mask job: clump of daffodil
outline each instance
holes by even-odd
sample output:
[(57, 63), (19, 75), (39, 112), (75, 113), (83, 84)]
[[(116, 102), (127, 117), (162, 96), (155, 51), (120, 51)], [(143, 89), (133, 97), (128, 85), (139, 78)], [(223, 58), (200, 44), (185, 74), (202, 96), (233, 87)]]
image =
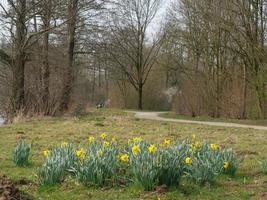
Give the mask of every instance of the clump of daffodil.
[(134, 145), (132, 148), (132, 153), (135, 155), (139, 154), (141, 151), (140, 146), (138, 145)]
[(129, 162), (129, 158), (128, 154), (123, 154), (119, 155), (119, 160), (123, 162), (128, 163)]
[(142, 140), (142, 138), (140, 137), (135, 137), (131, 140), (135, 143), (143, 141)]
[(43, 150), (43, 155), (46, 157), (48, 157), (50, 153), (50, 151), (49, 150), (45, 150), (44, 152)]
[(210, 144), (210, 148), (215, 151), (216, 150), (217, 150), (219, 146), (216, 144)]
[(110, 145), (110, 143), (106, 141), (104, 142), (103, 143), (104, 148), (108, 148)]
[(76, 151), (76, 156), (80, 158), (82, 161), (84, 159), (86, 155), (86, 151), (82, 148)]
[(165, 139), (163, 143), (164, 146), (170, 146), (172, 142), (170, 139)]
[(226, 170), (229, 168), (230, 164), (229, 162), (225, 161), (223, 165), (223, 168)]
[(90, 136), (88, 139), (89, 143), (93, 143), (95, 139), (93, 136)]
[(191, 165), (192, 163), (192, 158), (190, 157), (186, 157), (185, 162), (187, 165)]
[(149, 153), (155, 153), (157, 151), (157, 147), (156, 146), (152, 144), (152, 146), (151, 144), (148, 148)]
[(107, 136), (108, 135), (104, 132), (102, 133), (101, 133), (100, 137), (101, 139), (105, 139)]

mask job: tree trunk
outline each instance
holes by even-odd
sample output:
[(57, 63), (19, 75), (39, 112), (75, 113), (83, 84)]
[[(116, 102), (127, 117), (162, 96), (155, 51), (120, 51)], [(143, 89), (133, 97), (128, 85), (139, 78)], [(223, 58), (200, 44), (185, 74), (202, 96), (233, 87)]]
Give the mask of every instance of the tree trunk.
[(141, 83), (138, 88), (138, 108), (139, 110), (143, 110), (143, 86)]
[(13, 79), (13, 94), (12, 96), (13, 112), (15, 112), (25, 108), (25, 101), (24, 74), (25, 70), (26, 56), (23, 45), (26, 39), (26, 32), (25, 27), (26, 27), (25, 23), (26, 19), (26, 0), (19, 0), (18, 3), (18, 7), (16, 25), (16, 33), (15, 37), (16, 51), (16, 55), (14, 60)]
[(247, 103), (247, 69), (246, 65), (244, 65), (243, 70), (243, 85), (242, 98), (243, 96), (242, 103), (242, 110), (241, 117), (242, 119), (246, 119), (247, 117), (247, 113), (246, 109)]
[(13, 100), (12, 98), (13, 106), (13, 112), (15, 112), (24, 109), (25, 105), (25, 100), (24, 81), (25, 62), (25, 55), (23, 52), (19, 52), (15, 59), (14, 65), (13, 78)]
[(73, 67), (74, 61), (74, 56), (75, 40), (76, 22), (77, 18), (78, 6), (78, 0), (70, 0), (69, 3), (68, 14), (69, 18), (68, 29), (68, 33), (69, 37), (68, 42), (68, 66), (66, 70), (66, 74), (64, 84), (63, 96), (61, 106), (61, 110), (64, 111), (68, 110), (70, 105), (70, 100), (73, 86), (74, 78), (74, 71)]
[[(43, 110), (44, 114), (47, 115), (49, 114), (49, 104), (50, 94), (49, 89), (50, 79), (50, 75), (49, 56), (49, 33), (48, 31), (44, 34), (43, 43), (43, 52), (44, 56), (43, 65), (43, 79), (42, 77), (43, 85), (42, 83), (43, 89), (42, 87), (43, 92), (42, 96)], [(44, 29), (44, 30), (48, 30), (50, 27), (51, 14), (52, 4), (51, 0), (47, 0), (45, 3), (45, 13), (43, 17)]]

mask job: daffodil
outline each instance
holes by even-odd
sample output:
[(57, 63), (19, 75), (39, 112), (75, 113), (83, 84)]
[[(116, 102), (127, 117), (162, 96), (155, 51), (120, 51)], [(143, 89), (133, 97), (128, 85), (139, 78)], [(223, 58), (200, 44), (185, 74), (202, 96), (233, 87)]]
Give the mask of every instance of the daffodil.
[(90, 136), (88, 139), (89, 143), (93, 143), (95, 139), (93, 136)]
[(215, 151), (216, 150), (218, 149), (218, 145), (216, 144), (210, 144), (210, 148)]
[(84, 159), (86, 155), (86, 151), (82, 148), (76, 151), (76, 156), (80, 158), (82, 161)]
[(134, 145), (132, 148), (132, 153), (136, 155), (140, 153), (141, 150), (140, 149), (139, 145)]
[(105, 141), (103, 144), (104, 148), (108, 148), (110, 144), (109, 142)]
[(67, 142), (63, 142), (62, 145), (64, 148), (68, 147), (69, 144)]
[(189, 165), (193, 164), (192, 163), (192, 158), (191, 157), (187, 157), (185, 160), (185, 163)]
[(199, 148), (202, 144), (202, 143), (198, 141), (196, 142), (195, 143), (196, 148)]
[(48, 157), (50, 153), (50, 151), (49, 150), (45, 150), (44, 152), (43, 150), (43, 155), (46, 157)]
[(196, 134), (193, 134), (192, 136), (192, 140), (196, 140)]
[(224, 162), (223, 167), (224, 169), (228, 169), (230, 165), (230, 163), (228, 162)]
[(116, 137), (112, 137), (112, 141), (114, 144), (117, 140)]
[(149, 153), (155, 153), (157, 151), (157, 147), (155, 145), (151, 145), (148, 147)]
[(164, 145), (167, 146), (171, 145), (171, 142), (173, 142), (169, 139), (165, 139), (164, 141)]
[(194, 154), (197, 150), (201, 145), (201, 143), (200, 142), (196, 142), (191, 144), (190, 145), (190, 149)]
[(123, 162), (127, 162), (125, 163), (129, 162), (129, 158), (128, 154), (122, 154), (119, 156), (119, 160)]
[(131, 140), (136, 143), (138, 142), (141, 142), (142, 140), (142, 138), (140, 137), (136, 137)]
[(101, 133), (100, 138), (104, 139), (108, 136), (107, 135), (104, 131), (104, 133)]

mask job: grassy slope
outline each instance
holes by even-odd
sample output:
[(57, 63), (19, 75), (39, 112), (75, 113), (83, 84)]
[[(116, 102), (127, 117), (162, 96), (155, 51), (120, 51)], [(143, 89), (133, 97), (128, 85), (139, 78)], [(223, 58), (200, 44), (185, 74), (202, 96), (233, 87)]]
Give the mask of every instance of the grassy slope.
[(236, 119), (218, 118), (214, 118), (207, 116), (198, 116), (193, 118), (193, 117), (182, 115), (175, 114), (174, 112), (168, 112), (160, 114), (161, 117), (169, 118), (180, 119), (186, 120), (201, 121), (221, 122), (228, 122), (241, 124), (252, 125), (267, 126), (267, 120), (240, 120)]
[[(157, 142), (161, 142), (163, 138), (182, 139), (189, 137), (194, 133), (201, 139), (209, 140), (224, 145), (232, 147), (237, 150), (240, 156), (244, 158), (236, 177), (235, 178), (221, 177), (213, 187), (200, 187), (194, 184), (183, 181), (179, 189), (174, 188), (165, 194), (161, 195), (161, 199), (248, 199), (252, 197), (259, 200), (267, 191), (266, 187), (267, 177), (260, 174), (260, 164), (257, 162), (267, 154), (267, 131), (261, 131), (245, 129), (227, 128), (184, 124), (178, 124), (154, 121), (138, 120), (134, 118), (132, 114), (127, 114), (117, 110), (100, 110), (81, 119), (73, 118), (56, 118), (39, 121), (35, 121), (0, 127), (0, 171), (14, 180), (25, 178), (32, 180), (34, 184), (26, 186), (22, 186), (21, 189), (31, 194), (37, 199), (67, 200), (80, 199), (119, 199), (123, 200), (132, 199), (157, 199), (159, 194), (142, 192), (137, 186), (130, 184), (127, 188), (119, 187), (105, 190), (94, 188), (88, 188), (77, 184), (71, 179), (65, 181), (62, 185), (50, 188), (39, 188), (36, 182), (36, 172), (43, 160), (42, 151), (64, 141), (79, 143), (80, 142), (85, 143), (89, 134), (98, 135), (98, 133), (103, 131), (115, 136), (120, 140), (126, 141), (133, 136), (140, 136), (146, 139)], [(16, 167), (12, 164), (11, 155), (12, 149), (19, 137), (24, 137), (33, 142), (33, 155), (32, 159), (33, 163), (30, 168), (20, 168)]]

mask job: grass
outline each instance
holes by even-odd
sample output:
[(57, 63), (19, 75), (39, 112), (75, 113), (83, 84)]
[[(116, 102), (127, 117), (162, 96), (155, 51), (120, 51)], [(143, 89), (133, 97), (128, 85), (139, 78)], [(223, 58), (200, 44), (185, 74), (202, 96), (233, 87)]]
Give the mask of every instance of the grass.
[[(32, 195), (34, 199), (70, 200), (77, 199), (81, 200), (86, 199), (92, 199), (96, 200), (109, 199), (123, 200), (142, 199), (156, 200), (159, 196), (161, 200), (188, 199), (262, 199), (267, 192), (266, 186), (267, 176), (260, 173), (261, 168), (258, 162), (267, 155), (267, 131), (254, 130), (250, 129), (227, 128), (175, 123), (162, 122), (145, 120), (136, 120), (132, 114), (126, 113), (120, 110), (114, 110), (100, 109), (80, 118), (50, 118), (11, 125), (7, 125), (0, 127), (0, 172), (6, 175), (15, 181), (25, 178), (33, 182), (24, 186), (20, 186), (20, 189)], [(156, 192), (145, 192), (141, 190), (139, 186), (129, 183), (128, 187), (100, 188), (95, 188), (78, 185), (74, 180), (69, 178), (61, 185), (45, 188), (40, 188), (37, 183), (36, 174), (38, 168), (44, 160), (42, 151), (64, 141), (78, 143), (85, 143), (89, 135), (97, 136), (101, 132), (106, 132), (110, 135), (115, 136), (120, 140), (125, 141), (135, 136), (140, 136), (145, 139), (155, 142), (161, 142), (164, 138), (183, 139), (190, 136), (194, 133), (201, 139), (207, 140), (222, 145), (234, 148), (238, 153), (240, 157), (244, 159), (235, 177), (231, 178), (227, 177), (220, 177), (215, 185), (201, 187), (183, 180), (179, 188), (171, 188), (166, 194), (159, 194)], [(20, 168), (13, 165), (11, 154), (17, 140), (22, 137), (33, 143), (32, 165), (26, 168)]]
[(235, 123), (247, 125), (252, 125), (267, 126), (267, 120), (248, 120), (250, 119), (244, 120), (233, 119), (225, 118), (214, 118), (207, 116), (198, 116), (194, 117), (182, 115), (177, 114), (173, 112), (164, 112), (166, 113), (161, 113), (160, 116), (165, 118), (180, 119), (185, 120), (202, 121), (218, 122), (222, 122)]

